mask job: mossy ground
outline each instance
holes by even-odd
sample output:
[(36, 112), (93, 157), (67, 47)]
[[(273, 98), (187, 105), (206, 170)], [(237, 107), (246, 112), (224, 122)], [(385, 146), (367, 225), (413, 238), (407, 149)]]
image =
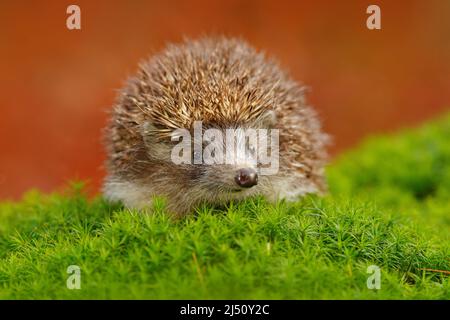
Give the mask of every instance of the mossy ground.
[[(225, 209), (203, 207), (193, 216), (175, 222), (164, 215), (164, 200), (156, 201), (153, 215), (144, 215), (124, 209), (118, 205), (109, 205), (99, 197), (88, 201), (79, 185), (74, 185), (64, 194), (43, 195), (37, 192), (29, 192), (20, 203), (0, 203), (0, 299), (91, 299), (115, 298), (132, 299), (385, 299), (450, 299), (450, 147), (450, 116), (415, 130), (407, 131), (395, 136), (375, 137), (358, 148), (334, 161), (327, 171), (331, 193), (325, 197), (309, 196), (295, 203), (270, 204), (260, 197), (232, 204)], [(68, 265), (78, 265), (81, 269), (81, 290), (69, 290), (66, 286)], [(368, 265), (378, 265), (381, 269), (381, 290), (371, 290), (366, 287)]]

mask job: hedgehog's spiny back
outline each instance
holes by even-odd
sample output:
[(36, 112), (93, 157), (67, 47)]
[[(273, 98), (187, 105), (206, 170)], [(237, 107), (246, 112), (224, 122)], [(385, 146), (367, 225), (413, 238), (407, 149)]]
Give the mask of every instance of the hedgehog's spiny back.
[(216, 39), (206, 39), (185, 43), (180, 46), (169, 46), (167, 50), (141, 65), (138, 78), (133, 80), (121, 105), (128, 105), (141, 112), (145, 112), (155, 125), (159, 126), (162, 132), (182, 127), (189, 128), (195, 120), (200, 120), (206, 123), (226, 124), (231, 123), (246, 123), (260, 116), (262, 112), (273, 107), (280, 97), (280, 90), (286, 90), (286, 80), (283, 74), (274, 63), (266, 61), (263, 55), (257, 52), (240, 40), (220, 38)]

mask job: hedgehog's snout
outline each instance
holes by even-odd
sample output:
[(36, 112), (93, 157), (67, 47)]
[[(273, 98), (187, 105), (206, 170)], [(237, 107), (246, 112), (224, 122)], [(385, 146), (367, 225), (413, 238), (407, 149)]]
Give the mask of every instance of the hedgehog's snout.
[(244, 188), (248, 188), (252, 187), (256, 185), (258, 181), (258, 177), (257, 173), (254, 169), (248, 168), (242, 168), (244, 169), (240, 169), (236, 172), (235, 181), (239, 186)]

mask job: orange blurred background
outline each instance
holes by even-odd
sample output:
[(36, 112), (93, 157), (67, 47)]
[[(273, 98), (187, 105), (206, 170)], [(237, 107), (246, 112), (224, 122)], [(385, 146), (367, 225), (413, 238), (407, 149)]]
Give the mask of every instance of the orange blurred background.
[[(425, 1), (260, 1), (207, 0), (201, 1), (23, 1), (1, 0), (0, 5), (0, 151), (0, 198), (17, 198), (29, 188), (38, 188), (46, 192), (60, 188), (70, 179), (89, 179), (92, 193), (98, 191), (104, 172), (102, 165), (104, 154), (99, 134), (106, 121), (106, 112), (113, 103), (116, 91), (135, 70), (138, 61), (163, 48), (165, 43), (205, 34), (222, 33), (242, 37), (271, 56), (275, 56), (296, 79), (311, 87), (308, 99), (320, 112), (326, 130), (334, 136), (333, 155), (354, 145), (368, 134), (395, 130), (400, 127), (415, 125), (450, 108), (450, 1), (443, 0)], [(382, 30), (366, 29), (366, 7), (377, 3), (381, 8)], [(81, 30), (67, 30), (66, 25), (66, 9), (72, 3), (81, 7)]]

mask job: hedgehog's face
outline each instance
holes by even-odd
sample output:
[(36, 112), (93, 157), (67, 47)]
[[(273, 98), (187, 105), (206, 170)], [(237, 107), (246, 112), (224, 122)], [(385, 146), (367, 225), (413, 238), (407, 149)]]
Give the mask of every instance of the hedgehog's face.
[(170, 165), (177, 173), (175, 178), (179, 180), (181, 176), (189, 184), (191, 192), (199, 192), (198, 196), (207, 200), (224, 200), (241, 198), (260, 193), (262, 190), (270, 188), (272, 175), (278, 171), (278, 132), (274, 129), (262, 127), (260, 122), (257, 127), (239, 127), (223, 128), (215, 126), (204, 126), (200, 123), (196, 122), (191, 130), (183, 129), (173, 130), (170, 141), (159, 141), (153, 140), (151, 144), (147, 143), (149, 154), (152, 158)]
[(258, 193), (263, 189), (268, 187), (269, 179), (261, 169), (261, 164), (258, 160), (259, 155), (257, 142), (258, 138), (258, 131), (247, 128), (229, 128), (225, 129), (209, 128), (204, 131), (203, 139), (200, 141), (194, 139), (191, 150), (191, 161), (185, 168), (196, 190), (212, 199), (223, 200), (241, 198)]
[[(193, 141), (192, 159), (191, 163), (186, 169), (190, 172), (189, 176), (194, 180), (193, 183), (203, 193), (209, 194), (214, 198), (220, 197), (231, 198), (239, 197), (255, 193), (262, 181), (259, 176), (258, 168), (256, 150), (243, 135), (243, 130), (239, 129), (218, 129), (214, 128), (205, 130), (202, 141)], [(235, 132), (233, 139), (229, 139), (233, 134)]]

